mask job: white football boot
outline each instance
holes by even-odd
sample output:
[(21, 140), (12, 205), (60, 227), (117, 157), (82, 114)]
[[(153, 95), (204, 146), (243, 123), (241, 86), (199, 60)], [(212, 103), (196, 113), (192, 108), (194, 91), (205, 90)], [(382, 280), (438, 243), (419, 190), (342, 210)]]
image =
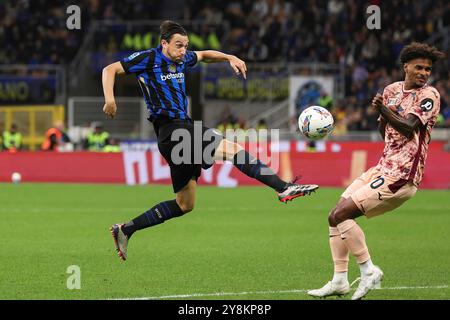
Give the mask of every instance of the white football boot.
[(370, 290), (374, 289), (378, 289), (381, 288), (381, 282), (383, 279), (383, 273), (382, 271), (379, 267), (375, 266), (374, 267), (371, 275), (361, 277), (359, 285), (352, 297), (351, 300), (358, 300), (362, 298), (368, 294)]
[(350, 289), (350, 285), (349, 285), (348, 281), (342, 282), (335, 282), (329, 281), (326, 285), (319, 289), (309, 290), (307, 294), (314, 297), (318, 297), (323, 298), (331, 296), (341, 296), (346, 294), (349, 293)]

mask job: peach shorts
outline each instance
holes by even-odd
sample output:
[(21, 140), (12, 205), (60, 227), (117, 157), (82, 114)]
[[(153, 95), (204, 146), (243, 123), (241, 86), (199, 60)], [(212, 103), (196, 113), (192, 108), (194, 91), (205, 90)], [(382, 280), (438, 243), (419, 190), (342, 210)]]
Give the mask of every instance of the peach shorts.
[(373, 167), (372, 167), (357, 178), (347, 188), (342, 195), (343, 198), (347, 198), (351, 197), (354, 202), (360, 210), (368, 218), (383, 214), (392, 210), (398, 207), (406, 201), (414, 196), (417, 191), (417, 187), (411, 182), (400, 180), (399, 181), (394, 178), (383, 175)]

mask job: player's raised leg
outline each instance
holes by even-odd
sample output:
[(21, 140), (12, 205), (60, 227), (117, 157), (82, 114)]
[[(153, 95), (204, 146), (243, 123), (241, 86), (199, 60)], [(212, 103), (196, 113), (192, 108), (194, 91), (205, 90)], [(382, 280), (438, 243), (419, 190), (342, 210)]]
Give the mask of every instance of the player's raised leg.
[(197, 182), (194, 180), (190, 180), (186, 186), (176, 194), (176, 199), (162, 202), (156, 205), (147, 211), (137, 217), (126, 223), (120, 224), (115, 224), (110, 228), (119, 257), (123, 260), (127, 260), (127, 251), (129, 239), (136, 231), (160, 224), (172, 218), (181, 216), (193, 210), (195, 201), (195, 194)]
[(236, 168), (248, 176), (255, 179), (272, 188), (277, 192), (279, 200), (282, 202), (286, 202), (298, 197), (308, 195), (315, 191), (320, 186), (313, 184), (304, 185), (293, 183), (288, 183), (279, 178), (269, 167), (243, 149), (239, 144), (223, 139), (217, 148), (215, 154), (215, 158), (219, 160), (227, 160), (232, 161)]

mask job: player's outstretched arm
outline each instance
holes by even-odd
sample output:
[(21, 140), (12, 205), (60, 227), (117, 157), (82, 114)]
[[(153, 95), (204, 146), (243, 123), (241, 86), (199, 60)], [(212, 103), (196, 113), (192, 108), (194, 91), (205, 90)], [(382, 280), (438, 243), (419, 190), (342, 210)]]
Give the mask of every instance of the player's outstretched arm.
[(246, 75), (247, 69), (245, 62), (237, 57), (233, 55), (226, 54), (218, 51), (212, 50), (205, 50), (203, 51), (196, 51), (198, 61), (202, 61), (207, 63), (216, 62), (221, 62), (228, 61), (233, 69), (237, 75), (242, 74), (243, 78), (246, 79)]
[(372, 107), (379, 111), (382, 116), (392, 127), (409, 140), (413, 138), (414, 132), (418, 130), (421, 123), (420, 119), (416, 116), (412, 114), (408, 114), (406, 119), (393, 112), (392, 110), (383, 105), (383, 99), (381, 95), (377, 94), (372, 102)]
[(103, 108), (103, 112), (110, 118), (114, 118), (115, 114), (116, 114), (117, 108), (115, 101), (114, 94), (114, 86), (115, 78), (116, 74), (125, 74), (125, 70), (120, 62), (115, 62), (103, 68), (102, 75), (102, 82), (104, 95), (105, 99), (105, 103)]

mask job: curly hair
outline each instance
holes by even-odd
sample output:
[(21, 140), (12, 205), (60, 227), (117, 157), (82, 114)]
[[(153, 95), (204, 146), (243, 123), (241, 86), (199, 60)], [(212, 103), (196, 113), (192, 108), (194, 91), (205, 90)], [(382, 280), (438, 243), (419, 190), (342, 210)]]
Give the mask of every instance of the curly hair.
[(431, 60), (433, 63), (442, 58), (446, 55), (435, 47), (433, 47), (425, 43), (413, 42), (403, 48), (400, 54), (400, 60), (402, 64), (414, 59), (422, 58)]

